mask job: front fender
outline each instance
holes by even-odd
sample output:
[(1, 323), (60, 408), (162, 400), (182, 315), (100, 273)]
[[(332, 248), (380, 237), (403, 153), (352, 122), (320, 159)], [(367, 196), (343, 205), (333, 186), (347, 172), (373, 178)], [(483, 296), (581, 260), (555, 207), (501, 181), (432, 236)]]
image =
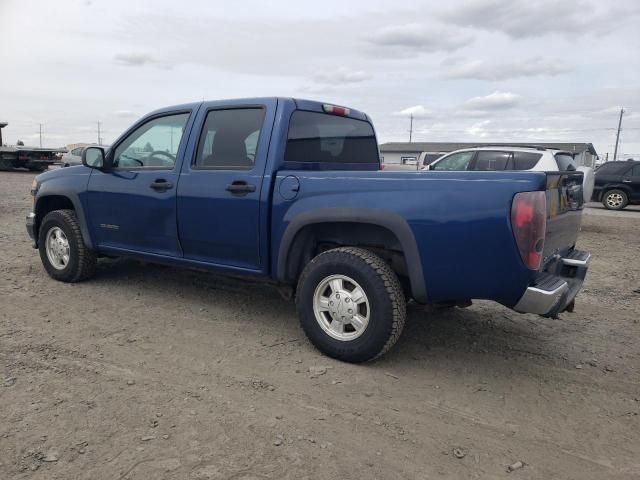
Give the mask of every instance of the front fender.
[[(42, 209), (42, 205), (49, 200), (62, 197), (68, 200), (71, 204), (76, 213), (85, 245), (90, 249), (94, 249), (94, 244), (88, 227), (87, 220), (86, 196), (87, 186), (91, 171), (88, 167), (81, 166), (55, 170), (37, 177), (40, 184), (36, 196), (34, 204), (35, 222), (35, 242), (37, 243), (38, 230), (42, 219), (38, 215), (38, 211)], [(57, 175), (51, 175), (48, 173), (54, 173)]]

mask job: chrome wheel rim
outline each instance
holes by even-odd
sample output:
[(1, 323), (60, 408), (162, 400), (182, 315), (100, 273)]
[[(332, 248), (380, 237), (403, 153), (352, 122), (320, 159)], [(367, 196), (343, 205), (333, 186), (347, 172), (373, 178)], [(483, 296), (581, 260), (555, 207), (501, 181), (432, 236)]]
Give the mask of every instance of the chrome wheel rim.
[(325, 278), (318, 284), (313, 297), (313, 307), (316, 320), (325, 333), (335, 339), (342, 341), (351, 341), (361, 336), (365, 331), (368, 325), (370, 316), (370, 305), (364, 289), (353, 279), (344, 275), (332, 275)]
[(52, 227), (47, 233), (45, 241), (45, 246), (47, 257), (51, 265), (58, 270), (62, 270), (67, 267), (70, 259), (70, 251), (69, 242), (63, 230), (58, 227)]
[(612, 193), (607, 196), (607, 204), (611, 207), (617, 207), (621, 206), (623, 202), (623, 198), (621, 194), (617, 193)]

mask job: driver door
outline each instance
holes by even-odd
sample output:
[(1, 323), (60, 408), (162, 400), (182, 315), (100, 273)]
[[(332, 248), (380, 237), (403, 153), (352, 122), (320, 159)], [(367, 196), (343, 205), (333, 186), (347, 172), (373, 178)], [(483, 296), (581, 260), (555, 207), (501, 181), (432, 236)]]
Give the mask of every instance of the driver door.
[(89, 223), (96, 243), (101, 250), (132, 251), (175, 257), (182, 256), (177, 234), (176, 205), (176, 195), (180, 164), (186, 147), (187, 133), (190, 126), (191, 111), (180, 111), (160, 114), (143, 121), (113, 146), (107, 154), (113, 158), (113, 168), (108, 171), (93, 170), (89, 180), (88, 193)]

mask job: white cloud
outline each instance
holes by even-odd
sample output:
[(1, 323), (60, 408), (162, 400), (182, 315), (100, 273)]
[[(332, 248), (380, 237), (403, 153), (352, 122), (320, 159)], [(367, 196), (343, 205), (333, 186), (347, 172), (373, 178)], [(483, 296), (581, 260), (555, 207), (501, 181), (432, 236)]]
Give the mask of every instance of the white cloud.
[(519, 102), (521, 97), (519, 95), (509, 92), (496, 91), (485, 96), (479, 96), (471, 98), (464, 102), (463, 107), (470, 110), (497, 110), (508, 109), (516, 106)]
[(468, 133), (472, 136), (476, 137), (485, 138), (489, 135), (489, 131), (485, 127), (492, 122), (489, 120), (485, 120), (473, 124), (472, 126), (467, 129), (467, 133)]
[(450, 60), (442, 64), (449, 67), (441, 75), (445, 78), (454, 79), (468, 79), (494, 81), (501, 81), (523, 77), (550, 76), (555, 76), (571, 72), (574, 68), (559, 59), (544, 59), (541, 57), (533, 57), (512, 62), (487, 62), (483, 60), (471, 60), (464, 62), (453, 62)]
[(433, 112), (422, 105), (416, 105), (393, 113), (394, 116), (401, 116), (408, 117), (412, 116), (415, 118), (419, 118), (431, 116)]
[(456, 4), (438, 15), (441, 19), (456, 25), (484, 30), (502, 32), (514, 38), (539, 37), (551, 33), (556, 33), (572, 37), (584, 35), (611, 33), (622, 23), (640, 14), (640, 4), (636, 2), (613, 2), (609, 3), (599, 2), (595, 3), (584, 0), (567, 1), (547, 0), (473, 0), (468, 2)]
[(152, 55), (148, 53), (116, 53), (113, 58), (114, 63), (128, 67), (141, 67), (147, 65), (153, 65), (165, 68), (170, 68), (171, 64), (165, 61), (158, 60)]
[(463, 30), (459, 30), (452, 36), (451, 31), (440, 26), (415, 23), (392, 25), (385, 26), (376, 31), (368, 40), (377, 47), (386, 48), (393, 48), (397, 51), (406, 54), (410, 52), (415, 53), (426, 53), (444, 51), (453, 51), (470, 44), (474, 38), (471, 34)]
[(327, 68), (323, 71), (319, 71), (313, 76), (313, 80), (318, 83), (331, 84), (346, 84), (359, 83), (371, 79), (372, 75), (360, 70), (352, 70), (345, 67), (341, 67), (337, 69), (333, 68)]

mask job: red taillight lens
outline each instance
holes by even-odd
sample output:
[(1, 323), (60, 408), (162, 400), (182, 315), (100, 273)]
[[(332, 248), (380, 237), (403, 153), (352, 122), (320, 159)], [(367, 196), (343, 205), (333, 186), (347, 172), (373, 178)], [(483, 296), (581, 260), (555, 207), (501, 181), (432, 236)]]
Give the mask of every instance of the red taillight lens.
[(512, 227), (521, 258), (527, 267), (533, 270), (537, 270), (540, 266), (544, 246), (544, 242), (546, 230), (546, 192), (538, 191), (536, 192), (522, 192), (515, 195), (512, 205), (511, 216)]
[(325, 113), (326, 113), (343, 116), (348, 116), (350, 113), (350, 109), (344, 107), (333, 105), (327, 104), (323, 104), (323, 109)]

